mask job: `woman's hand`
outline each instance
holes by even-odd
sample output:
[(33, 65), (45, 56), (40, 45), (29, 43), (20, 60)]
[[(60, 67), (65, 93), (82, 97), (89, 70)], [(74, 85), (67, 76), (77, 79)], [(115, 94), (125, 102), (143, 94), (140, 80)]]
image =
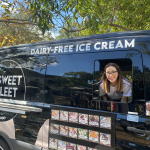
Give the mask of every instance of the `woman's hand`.
[(125, 97), (123, 96), (121, 100), (122, 101), (120, 102), (127, 103), (127, 97)]

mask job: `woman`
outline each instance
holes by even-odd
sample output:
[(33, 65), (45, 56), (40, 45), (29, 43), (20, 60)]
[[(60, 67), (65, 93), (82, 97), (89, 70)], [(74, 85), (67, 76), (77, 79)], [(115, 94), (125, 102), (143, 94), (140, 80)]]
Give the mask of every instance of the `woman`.
[(108, 101), (106, 100), (112, 101), (123, 102), (127, 102), (127, 97), (131, 96), (131, 83), (126, 79), (122, 77), (121, 69), (120, 68), (117, 64), (113, 63), (109, 63), (105, 66), (104, 70), (104, 74), (103, 74), (100, 86), (100, 90), (99, 95), (103, 97), (103, 100)]

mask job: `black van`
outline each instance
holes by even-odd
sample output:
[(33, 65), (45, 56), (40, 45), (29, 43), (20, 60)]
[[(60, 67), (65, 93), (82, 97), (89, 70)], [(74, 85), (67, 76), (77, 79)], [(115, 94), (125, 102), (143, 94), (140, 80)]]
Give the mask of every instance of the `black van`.
[[(0, 149), (5, 150), (42, 150), (46, 149), (69, 150), (128, 150), (132, 149), (137, 150), (146, 150), (150, 149), (150, 75), (150, 31), (131, 31), (127, 32), (122, 32), (96, 35), (60, 40), (22, 45), (3, 48), (0, 49), (0, 139)], [(115, 63), (121, 68), (122, 75), (132, 86), (131, 91), (131, 95), (127, 97), (127, 102), (108, 100), (105, 102), (100, 94), (100, 80), (104, 72), (104, 68), (109, 63)]]

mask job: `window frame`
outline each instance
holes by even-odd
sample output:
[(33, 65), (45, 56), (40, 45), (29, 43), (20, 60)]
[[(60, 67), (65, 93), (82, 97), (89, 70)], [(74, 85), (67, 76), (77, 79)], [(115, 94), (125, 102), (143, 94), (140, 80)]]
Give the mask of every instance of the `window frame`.
[[(143, 85), (144, 91), (143, 90), (144, 94), (143, 92), (144, 95), (144, 99), (139, 99), (135, 100), (135, 103), (139, 101), (144, 101), (146, 103), (147, 100), (145, 92), (145, 76), (143, 64), (143, 58), (141, 53), (137, 50), (130, 50), (132, 51), (126, 50), (116, 50), (114, 51), (104, 51), (106, 52), (102, 51), (104, 52), (98, 52), (101, 53), (105, 53), (122, 51), (123, 52), (129, 52), (127, 51), (132, 52), (138, 52), (139, 55), (141, 55), (141, 60), (142, 72), (141, 72), (143, 77), (143, 81), (144, 87)], [(115, 61), (115, 58), (112, 58), (110, 59), (96, 59), (94, 62), (93, 77), (93, 83), (94, 85), (95, 75), (95, 62), (97, 61), (101, 62), (99, 61), (108, 60), (113, 60), (114, 59)], [(133, 60), (129, 58), (128, 59), (130, 59), (132, 62), (132, 99), (130, 103), (133, 101), (133, 91), (134, 93), (133, 86), (133, 75), (134, 77), (133, 72)], [(99, 74), (100, 72), (100, 62), (99, 64)], [(121, 61), (121, 59), (125, 59), (127, 58), (120, 58)], [(115, 102), (117, 103), (123, 103), (121, 102)], [(114, 102), (115, 101), (108, 101), (110, 102)], [(102, 100), (97, 100), (100, 101), (104, 101)], [(116, 59), (120, 59), (118, 58), (116, 58)], [(128, 103), (129, 105), (129, 102)]]

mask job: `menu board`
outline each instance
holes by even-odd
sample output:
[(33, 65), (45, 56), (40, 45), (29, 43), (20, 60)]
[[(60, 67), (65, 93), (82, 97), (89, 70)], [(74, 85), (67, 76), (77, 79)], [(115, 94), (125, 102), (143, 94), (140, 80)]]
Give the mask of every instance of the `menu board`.
[(73, 138), (77, 138), (77, 128), (71, 127), (69, 127), (69, 137)]
[(87, 140), (88, 140), (88, 130), (84, 129), (82, 129), (78, 128), (78, 139)]
[(62, 111), (61, 109), (60, 114), (60, 120), (63, 121), (68, 121), (68, 111)]
[(66, 150), (66, 142), (64, 141), (58, 140), (58, 150)]
[(100, 144), (107, 146), (111, 146), (111, 135), (109, 134), (104, 133), (100, 133)]
[(49, 144), (51, 149), (57, 149), (57, 141), (59, 140), (51, 138), (50, 139), (50, 144)]
[(111, 129), (111, 118), (109, 117), (105, 117), (101, 116), (100, 119), (100, 127), (103, 128)]
[(67, 136), (68, 136), (68, 127), (66, 126), (60, 125), (60, 135)]
[(83, 124), (88, 125), (88, 114), (85, 114), (79, 113), (79, 124)]
[[(84, 112), (82, 109), (72, 108), (74, 109), (68, 108), (68, 109), (64, 107), (63, 108), (58, 110), (57, 108), (52, 106), (51, 110), (50, 131), (50, 148), (54, 149), (67, 150), (85, 150), (83, 149), (90, 150), (96, 150), (101, 149), (101, 146), (107, 146), (109, 150), (109, 146), (110, 148), (114, 147), (115, 149), (115, 124), (114, 120), (115, 120), (114, 114), (107, 113), (89, 110)], [(64, 139), (62, 140), (59, 139)], [(96, 147), (97, 149), (94, 148)]]
[(99, 116), (95, 115), (89, 115), (89, 126), (92, 126), (99, 127)]
[(69, 122), (78, 123), (78, 113), (76, 112), (69, 112)]
[(57, 124), (51, 124), (51, 126), (50, 130), (51, 128), (50, 132), (54, 134), (59, 134), (59, 125)]

